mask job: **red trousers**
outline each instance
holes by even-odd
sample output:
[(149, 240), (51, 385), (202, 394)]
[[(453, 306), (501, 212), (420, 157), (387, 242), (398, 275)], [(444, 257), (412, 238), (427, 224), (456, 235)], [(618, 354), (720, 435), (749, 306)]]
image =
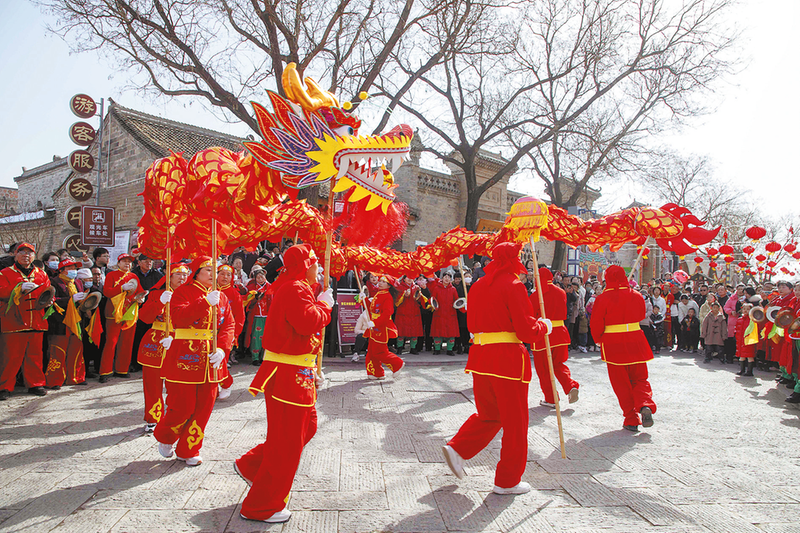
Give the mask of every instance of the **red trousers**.
[(317, 416), (315, 407), (303, 407), (288, 404), (273, 398), (269, 387), (265, 392), (267, 416), (267, 434), (266, 441), (252, 449), (236, 461), (237, 468), (245, 478), (252, 481), (252, 485), (242, 504), (241, 513), (247, 518), (261, 520), (268, 518), (285, 507), (304, 447), (316, 433), (317, 425)]
[(45, 374), (46, 386), (50, 387), (66, 385), (74, 385), (85, 381), (85, 371), (82, 340), (70, 332), (65, 335), (49, 335), (49, 352), (50, 360)]
[(399, 370), (404, 364), (402, 359), (389, 351), (387, 343), (380, 343), (370, 339), (365, 359), (367, 374), (370, 375), (380, 377), (385, 375), (384, 370), (382, 365), (386, 365), (390, 371), (395, 372)]
[(164, 415), (158, 423), (154, 431), (154, 437), (159, 443), (172, 444), (178, 441), (175, 452), (178, 457), (185, 459), (198, 456), (204, 439), (204, 432), (212, 411), (217, 395), (218, 383), (186, 384), (167, 381), (167, 406)]
[(99, 375), (108, 375), (114, 372), (122, 374), (127, 374), (129, 370), (132, 354), (133, 344), (136, 328), (132, 327), (124, 330), (122, 328), (123, 324), (117, 324), (113, 318), (105, 320), (106, 343), (102, 354)]
[[(564, 392), (567, 393), (574, 388), (579, 388), (579, 384), (571, 378), (571, 374), (569, 369), (566, 364), (568, 357), (568, 345), (551, 348), (553, 367), (555, 378), (561, 385)], [(534, 365), (540, 384), (541, 389), (544, 395), (544, 401), (550, 403), (555, 403), (547, 360), (546, 350), (540, 351), (533, 351), (533, 359)]]
[(144, 421), (147, 423), (158, 423), (161, 419), (164, 412), (164, 402), (162, 394), (164, 381), (161, 376), (161, 369), (148, 366), (142, 365), (142, 377), (144, 397)]
[(25, 384), (27, 388), (44, 386), (46, 382), (42, 367), (43, 361), (42, 345), (44, 332), (38, 331), (2, 333), (0, 337), (0, 383), (0, 390), (13, 391), (18, 371), (22, 368)]
[(646, 362), (627, 365), (619, 365), (607, 364), (610, 381), (624, 415), (624, 425), (637, 426), (641, 424), (640, 409), (648, 406), (655, 414), (656, 406), (652, 399), (652, 390), (648, 380), (648, 370)]
[(528, 407), (528, 384), (521, 381), (477, 374), (473, 373), (473, 388), (477, 413), (468, 418), (448, 444), (465, 459), (470, 459), (486, 447), (502, 427), (503, 431), (500, 460), (496, 468), (495, 485), (505, 488), (513, 487), (519, 483), (526, 467), (527, 453)]
[(220, 383), (221, 388), (225, 389), (229, 389), (233, 384), (233, 379), (229, 372), (227, 377)]

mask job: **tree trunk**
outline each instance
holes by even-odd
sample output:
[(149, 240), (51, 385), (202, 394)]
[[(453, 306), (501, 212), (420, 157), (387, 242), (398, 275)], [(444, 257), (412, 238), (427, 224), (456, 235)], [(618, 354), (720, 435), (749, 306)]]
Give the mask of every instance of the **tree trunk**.
[(477, 229), (478, 215), (478, 204), (480, 198), (475, 191), (469, 192), (468, 190), (466, 212), (464, 224), (464, 228), (473, 232)]
[(477, 185), (477, 180), (475, 170), (475, 161), (474, 154), (469, 153), (464, 156), (465, 162), (463, 166), (465, 182), (467, 193), (467, 203), (464, 224), (464, 228), (470, 231), (476, 231), (478, 220), (478, 211), (479, 201), (483, 191)]

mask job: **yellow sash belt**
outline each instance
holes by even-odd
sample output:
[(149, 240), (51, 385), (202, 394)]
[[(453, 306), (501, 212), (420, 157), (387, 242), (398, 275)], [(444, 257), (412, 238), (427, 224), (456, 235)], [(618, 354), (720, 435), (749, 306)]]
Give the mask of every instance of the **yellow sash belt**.
[(151, 330), (152, 329), (160, 331), (166, 331), (166, 324), (165, 322), (155, 321), (157, 322), (153, 322)]
[(616, 333), (634, 331), (641, 330), (639, 322), (635, 323), (619, 324), (605, 326), (604, 333)]
[(174, 338), (177, 340), (213, 340), (213, 330), (209, 329), (180, 328), (175, 330), (175, 334)]
[(474, 334), (473, 344), (478, 345), (486, 345), (504, 343), (521, 343), (515, 332), (486, 332)]
[(564, 326), (565, 324), (564, 320), (552, 320), (552, 327), (554, 328)]
[(265, 349), (264, 351), (263, 360), (268, 361), (287, 364), (309, 368), (314, 368), (316, 365), (316, 356), (313, 354), (298, 354), (300, 355), (283, 354), (272, 352)]

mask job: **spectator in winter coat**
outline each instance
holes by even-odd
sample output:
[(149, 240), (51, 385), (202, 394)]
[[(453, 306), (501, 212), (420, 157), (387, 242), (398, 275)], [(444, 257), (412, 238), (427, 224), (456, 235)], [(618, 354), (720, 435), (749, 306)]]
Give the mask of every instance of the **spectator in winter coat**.
[(723, 350), (723, 346), (727, 335), (727, 325), (725, 317), (718, 302), (714, 302), (711, 311), (705, 318), (702, 324), (701, 335), (704, 340), (706, 352), (704, 362), (707, 363), (711, 361), (714, 353), (719, 354), (721, 363), (725, 363), (725, 358)]
[(689, 309), (693, 309), (696, 317), (698, 316), (700, 310), (698, 304), (693, 300), (689, 299), (688, 295), (684, 294), (681, 297), (680, 303), (678, 305), (678, 319), (681, 324), (686, 316), (687, 316)]
[(696, 316), (694, 308), (690, 308), (681, 322), (681, 340), (685, 344), (680, 348), (682, 351), (696, 353), (697, 351), (697, 347), (700, 336), (700, 322)]

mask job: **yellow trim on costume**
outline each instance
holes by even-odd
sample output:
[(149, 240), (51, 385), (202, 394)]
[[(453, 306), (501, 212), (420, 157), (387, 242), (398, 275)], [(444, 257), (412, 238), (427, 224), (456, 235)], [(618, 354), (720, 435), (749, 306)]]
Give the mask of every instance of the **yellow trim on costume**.
[(265, 349), (264, 351), (263, 360), (273, 362), (280, 363), (309, 368), (314, 368), (316, 365), (316, 355), (312, 354), (300, 354), (296, 355), (286, 354), (281, 354), (269, 351)]
[(551, 321), (553, 329), (557, 328), (555, 327), (560, 327), (565, 325), (565, 321), (563, 320), (553, 320)]
[(482, 333), (474, 333), (473, 345), (486, 345), (504, 343), (514, 343), (518, 344), (522, 342), (517, 336), (515, 332), (486, 332)]
[(273, 395), (272, 398), (273, 399), (289, 405), (291, 405), (299, 407), (314, 407), (315, 405), (315, 400), (313, 403), (309, 404), (302, 404), (291, 402), (288, 401), (277, 397)]
[(524, 383), (530, 383), (530, 380), (526, 381), (521, 377), (519, 378), (504, 376), (493, 374), (480, 372), (472, 370), (467, 369), (464, 373), (472, 373), (487, 376), (516, 381), (520, 381)]
[(605, 326), (604, 333), (618, 333), (641, 330), (640, 324), (638, 322), (634, 323), (620, 324), (609, 325)]
[(272, 372), (263, 382), (260, 389), (252, 386), (248, 387), (248, 390), (254, 398), (259, 392), (263, 393), (266, 385), (269, 381), (274, 375), (277, 371), (277, 366)]
[(166, 331), (166, 323), (158, 321), (157, 322), (153, 322), (151, 330), (152, 329), (160, 331)]
[(175, 335), (175, 340), (213, 340), (213, 330), (209, 329), (178, 328), (174, 331)]

